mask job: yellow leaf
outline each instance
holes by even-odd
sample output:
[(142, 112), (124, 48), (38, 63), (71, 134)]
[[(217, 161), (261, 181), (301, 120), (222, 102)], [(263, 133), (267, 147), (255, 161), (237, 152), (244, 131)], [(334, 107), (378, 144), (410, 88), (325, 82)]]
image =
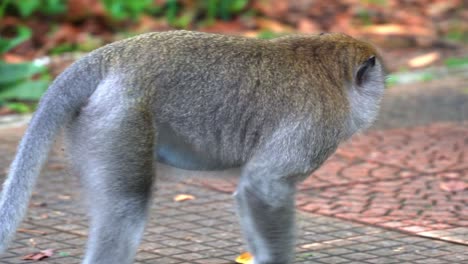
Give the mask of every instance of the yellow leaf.
[(418, 56), (413, 58), (408, 61), (408, 65), (413, 68), (424, 67), (429, 65), (440, 59), (441, 55), (439, 52), (431, 52), (426, 54)]
[(196, 198), (192, 195), (186, 194), (179, 194), (174, 197), (174, 201), (177, 202), (187, 201), (189, 200), (193, 200)]
[(236, 263), (241, 264), (253, 264), (253, 256), (248, 252), (244, 252), (235, 259)]

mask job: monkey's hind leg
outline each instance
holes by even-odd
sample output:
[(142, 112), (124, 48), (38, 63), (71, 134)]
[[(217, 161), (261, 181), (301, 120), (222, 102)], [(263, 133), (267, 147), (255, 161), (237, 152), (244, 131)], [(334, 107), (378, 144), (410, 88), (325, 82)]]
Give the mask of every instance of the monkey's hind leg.
[(295, 196), (297, 184), (312, 172), (314, 150), (310, 148), (309, 135), (306, 127), (291, 125), (278, 130), (273, 136), (258, 149), (242, 169), (241, 178), (235, 194), (237, 202), (241, 225), (249, 250), (254, 255), (254, 264), (289, 264), (293, 262), (295, 241)]
[(132, 263), (143, 233), (150, 201), (154, 169), (153, 161), (154, 129), (149, 116), (134, 109), (116, 109), (122, 106), (109, 106), (105, 111), (99, 111), (84, 109), (77, 120), (69, 130), (69, 140), (74, 167), (81, 176), (90, 208), (90, 228), (86, 254), (83, 264), (128, 264)]
[[(294, 203), (295, 185), (278, 178), (268, 179), (269, 174), (264, 174), (258, 170), (251, 171), (246, 167), (244, 171), (237, 189), (235, 195), (237, 202), (241, 226), (250, 252), (254, 255), (254, 264), (288, 264), (292, 262), (293, 254), (295, 229), (294, 220)], [(267, 170), (262, 172), (270, 173)]]

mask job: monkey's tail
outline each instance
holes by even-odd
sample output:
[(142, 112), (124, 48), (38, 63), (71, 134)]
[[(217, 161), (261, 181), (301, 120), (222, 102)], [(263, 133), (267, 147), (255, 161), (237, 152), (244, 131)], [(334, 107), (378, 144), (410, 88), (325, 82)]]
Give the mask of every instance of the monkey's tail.
[(9, 173), (3, 186), (3, 190), (0, 194), (0, 253), (4, 251), (13, 237), (15, 232), (26, 212), (31, 194), (37, 178), (46, 160), (55, 138), (62, 127), (76, 115), (97, 87), (101, 77), (99, 61), (96, 57), (88, 55), (75, 63), (62, 73), (51, 85), (41, 100), (37, 109), (20, 143), (15, 157), (10, 167)]

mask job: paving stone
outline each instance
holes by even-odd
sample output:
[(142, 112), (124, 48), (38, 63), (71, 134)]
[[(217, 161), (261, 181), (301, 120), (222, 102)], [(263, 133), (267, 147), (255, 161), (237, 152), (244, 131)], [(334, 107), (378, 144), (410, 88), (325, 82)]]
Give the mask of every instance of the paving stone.
[(443, 259), (449, 261), (451, 261), (451, 263), (461, 263), (468, 262), (468, 256), (465, 251), (465, 254), (452, 254), (440, 257)]
[[(454, 230), (468, 226), (468, 211), (462, 209), (467, 207), (468, 183), (468, 147), (468, 123), (456, 124), (435, 124), (428, 126), (370, 132), (354, 137), (350, 142), (343, 144), (333, 156), (301, 185), (297, 201), (298, 208), (305, 211), (352, 220), (440, 239), (467, 244), (466, 231), (439, 236), (436, 230)], [(224, 192), (232, 192), (235, 188), (235, 179), (227, 184), (218, 179), (205, 179), (194, 183)]]
[(337, 256), (331, 256), (333, 257), (322, 258), (318, 261), (321, 263), (339, 264), (340, 263), (349, 263), (349, 259), (347, 259)]
[[(147, 228), (135, 262), (140, 264), (159, 263), (171, 264), (192, 263), (200, 264), (204, 263), (231, 264), (237, 255), (245, 250), (237, 223), (234, 202), (230, 194), (226, 193), (226, 185), (235, 186), (235, 180), (229, 179), (221, 191), (184, 180), (174, 180), (171, 175), (160, 174), (160, 180), (157, 187), (160, 191), (156, 192)], [(362, 223), (358, 223), (317, 214), (298, 212), (298, 237), (296, 263), (461, 263), (468, 260), (467, 246), (438, 241), (405, 233), (391, 231)], [(41, 263), (80, 263), (86, 242), (87, 224), (85, 204), (80, 202), (79, 183), (76, 177), (65, 173), (64, 166), (55, 165), (63, 162), (60, 152), (56, 152), (52, 158), (54, 166), (48, 166), (39, 180), (26, 219), (20, 228), (45, 231), (44, 235), (33, 233), (19, 233), (6, 253), (0, 256), (0, 263), (5, 264), (25, 263), (20, 257), (32, 252), (51, 247), (58, 253)], [(324, 199), (336, 199), (328, 189), (338, 188), (345, 194), (347, 189), (350, 195), (368, 194), (373, 199), (388, 198), (393, 196), (381, 195), (376, 190), (393, 189), (402, 191), (407, 189), (388, 181), (399, 181), (402, 177), (404, 183), (413, 184), (419, 177), (403, 177), (392, 167), (386, 168), (387, 163), (369, 167), (358, 161), (356, 167), (346, 172), (344, 176), (346, 186), (317, 184), (317, 198), (324, 189)], [(2, 154), (0, 160), (0, 172), (8, 165), (15, 148), (15, 140), (3, 141), (15, 134), (3, 134), (0, 130), (0, 142)], [(467, 234), (464, 226), (445, 227), (437, 233), (440, 237), (452, 236), (462, 238)], [(171, 199), (179, 193), (189, 193), (195, 195), (196, 200), (185, 203), (176, 203)], [(367, 180), (354, 183), (349, 174), (360, 171), (372, 174)], [(441, 176), (430, 174), (421, 176), (423, 186), (436, 187), (430, 182)], [(455, 201), (465, 203), (464, 199), (455, 192), (443, 193)], [(357, 198), (348, 204), (342, 202), (341, 206), (351, 208), (364, 200)], [(434, 224), (430, 218), (424, 218), (424, 226)], [(406, 218), (405, 226), (415, 226), (415, 223)], [(341, 158), (334, 166), (338, 167), (348, 158)], [(376, 189), (369, 191), (365, 189), (371, 182)], [(424, 189), (413, 193), (423, 197)], [(400, 218), (389, 218), (383, 220), (397, 222)], [(316, 187), (303, 189), (307, 192), (314, 191)], [(36, 242), (36, 249), (31, 243), (31, 238)], [(210, 176), (204, 178), (205, 183), (211, 180)], [(35, 206), (44, 202), (46, 206)], [(460, 177), (454, 174), (447, 177)], [(435, 199), (442, 199), (434, 194)], [(186, 172), (174, 170), (181, 174)], [(388, 178), (385, 173), (392, 174)]]
[(356, 252), (358, 253), (354, 253), (343, 255), (343, 257), (353, 260), (364, 260), (374, 258), (377, 256), (375, 255), (374, 255), (366, 253), (360, 252)]
[(367, 263), (384, 264), (390, 264), (397, 263), (399, 264), (403, 262), (400, 260), (388, 257), (378, 257), (380, 258), (375, 258), (366, 260)]
[(379, 247), (374, 245), (361, 243), (359, 244), (353, 245), (353, 249), (355, 250), (362, 251), (360, 252), (365, 251), (370, 251), (378, 248)]
[(322, 253), (326, 253), (326, 254), (335, 256), (348, 254), (349, 253), (355, 253), (353, 252), (355, 251), (344, 248), (332, 247), (334, 248), (328, 248), (321, 251)]
[(426, 257), (418, 255), (409, 253), (406, 254), (399, 254), (392, 256), (395, 258), (401, 260), (407, 261), (411, 261), (420, 259), (424, 259)]
[(427, 258), (419, 260), (414, 261), (414, 263), (423, 264), (448, 264), (451, 262), (445, 261), (443, 261), (439, 259), (425, 259)]

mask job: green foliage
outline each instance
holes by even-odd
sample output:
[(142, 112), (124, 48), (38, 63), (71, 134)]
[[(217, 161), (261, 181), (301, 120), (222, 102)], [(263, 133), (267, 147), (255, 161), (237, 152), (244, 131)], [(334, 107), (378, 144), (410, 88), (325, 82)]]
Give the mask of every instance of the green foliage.
[(223, 20), (227, 20), (231, 19), (233, 15), (240, 13), (241, 11), (245, 9), (249, 2), (249, 0), (208, 0), (206, 1), (199, 1), (200, 8), (202, 9), (203, 13), (206, 13), (206, 17), (207, 23), (214, 23), (215, 19), (219, 17), (223, 19)]
[(0, 1), (0, 18), (2, 18), (3, 17), (7, 6), (9, 2), (9, 0), (4, 0)]
[(105, 44), (103, 39), (96, 36), (90, 35), (92, 34), (87, 34), (85, 38), (82, 42), (77, 43), (77, 45), (76, 49), (79, 51), (85, 52), (89, 52), (102, 46)]
[(153, 11), (155, 6), (153, 0), (140, 0), (136, 1), (120, 0), (101, 0), (105, 7), (108, 12), (113, 19), (119, 21), (129, 19), (135, 19), (139, 18), (142, 14)]
[(196, 15), (197, 14), (193, 11), (195, 10), (187, 10), (182, 14), (177, 17), (171, 22), (169, 23), (173, 26), (177, 28), (188, 28), (191, 23), (193, 22)]
[(418, 82), (425, 82), (433, 80), (437, 78), (438, 77), (437, 72), (431, 71), (415, 71), (411, 72), (401, 72), (393, 73), (387, 76), (386, 81), (387, 86), (391, 86), (399, 84), (404, 84)]
[(424, 72), (421, 76), (421, 79), (420, 80), (425, 82), (430, 81), (435, 79), (435, 78), (434, 74), (433, 74), (429, 72), (425, 73)]
[(177, 0), (167, 0), (167, 7), (166, 14), (166, 18), (169, 23), (169, 24), (173, 25), (175, 24), (177, 20), (177, 16), (178, 10), (179, 8), (177, 4)]
[(2, 74), (0, 77), (0, 85), (3, 85), (21, 80), (42, 72), (41, 67), (36, 66), (31, 63), (26, 63), (10, 64), (0, 61), (0, 71)]
[(10, 5), (17, 10), (18, 13), (23, 17), (27, 17), (31, 15), (34, 11), (38, 10), (41, 5), (40, 1), (36, 0), (28, 0), (24, 1), (9, 1), (9, 5)]
[[(232, 19), (233, 16), (244, 11), (249, 4), (249, 0), (196, 0), (191, 3), (184, 4), (184, 1), (172, 0), (167, 0), (161, 5), (157, 5), (154, 0), (138, 0), (134, 1), (124, 0), (100, 0), (111, 18), (116, 21), (137, 20), (144, 14), (157, 15), (165, 16), (169, 24), (175, 27), (186, 28), (197, 19), (201, 18), (203, 23), (212, 24), (219, 18), (226, 20)], [(0, 18), (5, 11), (26, 18), (38, 13), (51, 14), (60, 14), (66, 12), (67, 6), (67, 1), (61, 0), (0, 0)]]
[(59, 14), (65, 12), (67, 7), (66, 1), (60, 0), (17, 0), (13, 1), (9, 0), (3, 0), (2, 3), (7, 8), (11, 8), (15, 10), (20, 16), (25, 18), (30, 16), (36, 12), (52, 15), (53, 14)]
[(463, 67), (468, 65), (468, 57), (464, 57), (466, 58), (449, 58), (444, 61), (444, 64), (448, 67), (450, 68)]
[(5, 103), (6, 107), (15, 112), (20, 113), (28, 113), (33, 111), (32, 107), (31, 107), (27, 104), (20, 102), (14, 102), (12, 103)]
[(60, 257), (66, 257), (70, 256), (70, 253), (69, 252), (59, 251), (58, 254)]
[(204, 17), (204, 23), (213, 24), (216, 18), (221, 18), (225, 20), (231, 19), (233, 15), (240, 13), (248, 4), (250, 0), (200, 0), (196, 1), (194, 6), (183, 6), (178, 0), (167, 0), (163, 6), (156, 6), (153, 0), (128, 1), (126, 0), (101, 0), (112, 18), (118, 21), (129, 19), (137, 19), (142, 15), (147, 13), (152, 14), (164, 14), (169, 24), (175, 27), (184, 28), (188, 27), (198, 17)]
[[(13, 103), (13, 101), (20, 100), (38, 100), (46, 89), (49, 83), (48, 78), (44, 67), (37, 66), (29, 62), (26, 63), (10, 64), (0, 60), (0, 105), (4, 105), (13, 110), (19, 112), (23, 112), (31, 110), (24, 103)], [(12, 38), (4, 38), (0, 39), (0, 55), (3, 54), (31, 37), (31, 31), (25, 27), (18, 27), (16, 36)]]
[(261, 31), (257, 36), (257, 38), (264, 39), (272, 39), (278, 37), (283, 36), (286, 34), (284, 33), (278, 33), (271, 31)]
[(66, 1), (60, 0), (43, 0), (43, 7), (40, 8), (40, 11), (46, 14), (60, 14), (66, 12), (67, 8), (67, 6)]
[[(215, 19), (218, 12), (218, 0), (207, 0), (206, 3), (205, 9), (206, 9), (207, 22), (210, 24), (213, 24)], [(223, 2), (225, 1), (220, 1)]]
[[(0, 62), (0, 104), (13, 100), (38, 100), (46, 89), (48, 85), (48, 78), (44, 67), (37, 66), (32, 63), (9, 64), (4, 62)], [(39, 78), (32, 78), (38, 75), (39, 75)]]
[(370, 11), (366, 9), (362, 8), (363, 9), (359, 9), (357, 13), (357, 17), (358, 17), (362, 24), (368, 26), (368, 25), (372, 25), (372, 15)]
[(16, 28), (16, 36), (12, 38), (1, 38), (0, 36), (0, 54), (2, 54), (6, 52), (30, 38), (32, 34), (31, 30), (29, 28), (22, 26), (20, 26)]
[(383, 7), (388, 5), (388, 1), (386, 0), (361, 0), (362, 5), (363, 4), (367, 4), (381, 6)]
[(399, 83), (397, 77), (394, 75), (390, 75), (385, 79), (385, 83), (387, 87), (393, 86)]
[[(444, 31), (444, 38), (455, 42), (461, 42), (468, 43), (468, 33), (465, 26), (466, 22), (461, 20), (458, 18), (454, 18), (447, 22), (449, 23), (444, 27), (446, 27)], [(456, 11), (461, 13), (461, 10)]]
[(456, 29), (456, 28), (448, 31), (446, 35), (446, 38), (453, 41), (460, 42), (468, 43), (468, 34), (461, 29)]
[(185, 8), (179, 4), (177, 0), (167, 0), (166, 5), (164, 10), (166, 18), (169, 24), (175, 27), (184, 28), (188, 27), (196, 18), (201, 17), (204, 19), (201, 23), (208, 24), (213, 24), (218, 17), (224, 20), (228, 20), (232, 18), (233, 15), (241, 13), (247, 6), (250, 0), (200, 0), (196, 1), (194, 6), (190, 8)]
[(53, 55), (61, 54), (66, 52), (70, 52), (75, 50), (78, 48), (72, 43), (62, 43), (64, 44), (60, 44), (50, 49), (49, 53)]
[(89, 34), (80, 42), (78, 43), (65, 43), (59, 44), (53, 47), (49, 50), (49, 54), (53, 55), (57, 55), (69, 52), (75, 52), (79, 51), (84, 52), (89, 52), (102, 46), (105, 44), (103, 39), (100, 38)]

